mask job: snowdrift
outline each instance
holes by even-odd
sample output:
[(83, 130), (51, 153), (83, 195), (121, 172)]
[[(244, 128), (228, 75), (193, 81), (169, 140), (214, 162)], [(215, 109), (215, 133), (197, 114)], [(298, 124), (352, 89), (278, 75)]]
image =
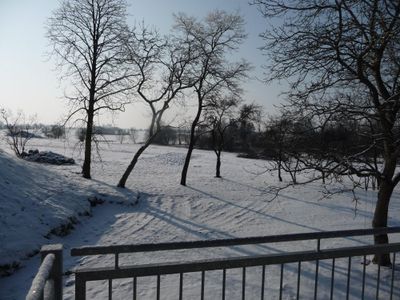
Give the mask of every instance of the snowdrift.
[(0, 242), (0, 275), (5, 275), (20, 264), (20, 260), (33, 255), (40, 249), (41, 245), (48, 243), (52, 235), (66, 235), (78, 221), (79, 216), (90, 214), (90, 206), (94, 204), (94, 199), (102, 199), (102, 201), (134, 203), (135, 194), (128, 190), (124, 191), (105, 185), (100, 182), (93, 182), (82, 179), (79, 174), (72, 173), (67, 167), (59, 168), (54, 166), (44, 165), (20, 159), (4, 152), (0, 152)]

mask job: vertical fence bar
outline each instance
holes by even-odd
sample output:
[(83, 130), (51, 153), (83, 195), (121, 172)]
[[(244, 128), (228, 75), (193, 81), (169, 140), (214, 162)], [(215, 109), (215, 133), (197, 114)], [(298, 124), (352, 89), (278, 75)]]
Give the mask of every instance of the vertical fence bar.
[(315, 275), (314, 292), (314, 299), (317, 299), (318, 285), (319, 269), (319, 260), (316, 260), (316, 266)]
[(133, 300), (137, 300), (137, 277), (133, 277)]
[(246, 284), (246, 267), (243, 267), (242, 272), (242, 300), (245, 300), (245, 296)]
[(335, 267), (335, 258), (333, 258), (332, 261), (331, 278), (331, 283), (330, 296), (330, 300), (334, 299), (333, 298), (334, 284)]
[(86, 300), (86, 281), (82, 278), (81, 277), (79, 272), (78, 271), (75, 275), (75, 300)]
[[(314, 288), (314, 299), (317, 299), (318, 280), (319, 272), (319, 260), (317, 260), (316, 263), (315, 279)], [(319, 237), (317, 240), (317, 252), (319, 252), (321, 248), (321, 240)]]
[(264, 300), (265, 288), (265, 265), (263, 265), (262, 268), (262, 276), (261, 291), (261, 300)]
[(43, 261), (47, 254), (51, 253), (54, 254), (55, 258), (49, 279), (53, 280), (54, 292), (54, 300), (62, 300), (63, 294), (63, 284), (62, 280), (63, 272), (63, 248), (62, 244), (54, 244), (52, 245), (43, 245), (40, 251), (41, 257), (41, 261)]
[(157, 275), (157, 279), (156, 294), (156, 299), (159, 300), (160, 300), (160, 275)]
[(182, 300), (183, 298), (183, 273), (180, 273), (179, 282), (179, 300)]
[(376, 291), (376, 299), (379, 299), (379, 294), (380, 282), (380, 278), (381, 266), (382, 265), (378, 264), (377, 282)]
[(201, 274), (201, 300), (204, 300), (204, 290), (205, 286), (204, 288), (205, 284), (205, 271), (202, 271)]
[(364, 255), (363, 258), (363, 268), (362, 285), (362, 290), (361, 299), (364, 299), (365, 291), (365, 285), (366, 269), (366, 255)]
[(301, 261), (299, 261), (298, 264), (298, 268), (297, 283), (297, 289), (296, 298), (297, 300), (299, 299), (300, 291), (300, 285), (301, 269)]
[(351, 257), (349, 257), (348, 260), (348, 267), (347, 272), (348, 272), (347, 277), (347, 281), (346, 298), (348, 300), (349, 298), (350, 287), (351, 271)]
[(279, 296), (279, 300), (282, 300), (282, 295), (283, 283), (283, 279), (284, 265), (282, 264), (281, 263), (280, 279), (280, 283)]
[(225, 300), (225, 296), (226, 284), (226, 269), (223, 269), (223, 273), (222, 286), (222, 300)]
[(119, 267), (119, 253), (115, 253), (115, 269), (118, 269)]
[(394, 299), (393, 298), (394, 281), (395, 269), (396, 255), (395, 251), (393, 254), (393, 258), (391, 279), (390, 297), (390, 300)]
[(111, 300), (112, 300), (112, 279), (109, 279), (108, 282), (108, 299)]

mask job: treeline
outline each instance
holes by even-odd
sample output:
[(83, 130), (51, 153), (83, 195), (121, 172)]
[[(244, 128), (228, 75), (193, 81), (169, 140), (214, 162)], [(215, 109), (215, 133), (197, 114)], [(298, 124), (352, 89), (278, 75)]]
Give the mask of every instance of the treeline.
[[(96, 136), (117, 136), (117, 140), (121, 143), (122, 143), (128, 138), (134, 143), (138, 142), (137, 141), (138, 134), (139, 130), (134, 128), (131, 128), (127, 129), (111, 126), (97, 126), (93, 128), (92, 137), (92, 138)], [(75, 129), (75, 134), (76, 138), (81, 142), (84, 142), (86, 138), (86, 128), (79, 128)]]

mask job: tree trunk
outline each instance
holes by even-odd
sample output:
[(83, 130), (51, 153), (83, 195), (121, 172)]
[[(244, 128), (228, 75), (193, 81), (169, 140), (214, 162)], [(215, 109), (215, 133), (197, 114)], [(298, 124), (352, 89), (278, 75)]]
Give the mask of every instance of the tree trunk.
[(133, 170), (138, 160), (141, 155), (154, 140), (161, 130), (161, 125), (160, 125), (163, 114), (168, 107), (168, 102), (164, 102), (163, 108), (157, 113), (155, 110), (153, 105), (151, 103), (151, 108), (153, 113), (151, 122), (149, 130), (149, 136), (144, 144), (138, 150), (135, 154), (133, 158), (120, 180), (117, 186), (125, 189), (126, 182), (129, 176)]
[[(390, 199), (394, 188), (394, 185), (386, 180), (382, 180), (378, 194), (378, 197), (374, 213), (372, 224), (373, 228), (387, 227), (388, 215), (388, 211)], [(382, 266), (390, 266), (391, 264), (390, 258), (389, 254), (382, 254), (380, 255), (375, 255), (373, 262), (378, 264)], [(389, 242), (387, 234), (381, 235), (375, 235), (374, 240), (375, 244), (386, 244)]]
[(87, 124), (85, 140), (85, 151), (84, 162), (82, 168), (82, 174), (84, 178), (91, 179), (91, 150), (93, 130), (93, 123), (95, 110), (94, 107), (95, 103), (96, 87), (96, 76), (97, 62), (98, 44), (97, 37), (92, 37), (94, 38), (93, 43), (93, 59), (91, 67), (90, 84), (89, 96), (89, 100), (87, 112)]
[(191, 137), (189, 144), (188, 151), (186, 156), (184, 165), (182, 171), (181, 176), (181, 180), (180, 184), (184, 186), (186, 186), (186, 181), (188, 168), (190, 163), (191, 156), (194, 146), (194, 142), (192, 142), (192, 138)]
[(279, 161), (278, 164), (278, 178), (281, 183), (283, 180), (281, 174), (282, 165), (281, 167), (281, 161)]
[(220, 160), (221, 153), (219, 152), (215, 154), (217, 155), (216, 167), (216, 176), (217, 178), (221, 178), (220, 172), (221, 162), (221, 158)]
[(180, 184), (184, 186), (186, 186), (186, 181), (188, 169), (190, 163), (191, 155), (193, 151), (196, 140), (195, 133), (196, 128), (201, 115), (202, 109), (202, 102), (203, 101), (199, 100), (198, 109), (196, 116), (192, 123), (191, 127), (190, 138), (187, 155), (186, 156), (184, 165), (182, 171)]
[(158, 132), (157, 130), (157, 132), (147, 139), (147, 140), (143, 146), (141, 146), (135, 154), (132, 160), (128, 166), (126, 170), (120, 180), (117, 186), (123, 188), (125, 188), (126, 182), (131, 173), (135, 166), (138, 160), (141, 155), (153, 141)]
[(89, 108), (87, 114), (88, 117), (87, 124), (85, 139), (85, 143), (84, 162), (82, 168), (82, 176), (85, 178), (90, 179), (91, 177), (91, 148), (92, 144), (93, 126), (94, 110), (93, 103), (89, 103)]
[(280, 150), (279, 149), (278, 164), (278, 176), (279, 182), (282, 182), (283, 180), (281, 175), (282, 163), (282, 159), (283, 159), (282, 155), (282, 151)]

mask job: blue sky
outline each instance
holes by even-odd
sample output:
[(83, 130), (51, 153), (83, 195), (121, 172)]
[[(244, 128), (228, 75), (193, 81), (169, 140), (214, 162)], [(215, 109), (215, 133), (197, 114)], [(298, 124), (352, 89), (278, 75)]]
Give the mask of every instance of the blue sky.
[[(52, 62), (47, 59), (46, 53), (49, 49), (48, 42), (45, 37), (45, 23), (52, 11), (58, 6), (59, 2), (54, 0), (0, 0), (0, 106), (13, 110), (23, 109), (27, 114), (36, 114), (39, 121), (45, 123), (55, 123), (61, 121), (67, 110), (67, 102), (63, 97), (64, 89), (67, 79), (61, 82)], [(201, 18), (214, 9), (221, 9), (230, 12), (239, 12), (245, 19), (248, 38), (237, 55), (246, 59), (254, 65), (254, 69), (250, 76), (261, 78), (263, 71), (261, 65), (265, 63), (266, 59), (258, 49), (262, 44), (262, 40), (258, 36), (265, 28), (265, 22), (254, 6), (249, 6), (247, 0), (128, 0), (129, 6), (128, 11), (129, 15), (128, 22), (132, 24), (143, 21), (148, 25), (153, 25), (163, 33), (167, 33), (173, 22), (173, 13), (182, 12)], [(248, 101), (262, 104), (268, 113), (274, 111), (273, 105), (279, 103), (278, 95), (282, 87), (278, 83), (268, 86), (254, 79), (242, 83), (245, 90), (244, 98)], [(100, 121), (104, 123), (113, 123), (122, 127), (135, 127), (142, 128), (146, 127), (147, 119), (145, 107), (139, 104), (132, 104), (125, 113), (121, 113), (112, 117), (104, 115)]]

